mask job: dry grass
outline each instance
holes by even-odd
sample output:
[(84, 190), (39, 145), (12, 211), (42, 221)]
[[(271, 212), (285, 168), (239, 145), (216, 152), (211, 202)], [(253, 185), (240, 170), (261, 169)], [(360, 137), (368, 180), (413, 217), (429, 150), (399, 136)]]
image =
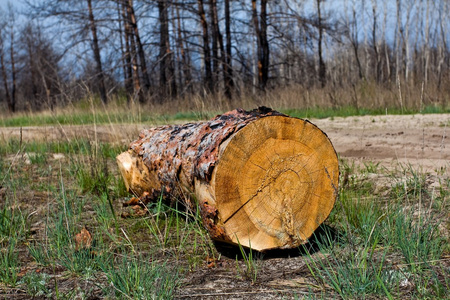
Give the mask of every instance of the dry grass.
[(198, 120), (212, 117), (216, 114), (236, 108), (251, 109), (260, 106), (266, 106), (301, 117), (323, 117), (394, 113), (400, 114), (409, 113), (431, 112), (440, 113), (450, 111), (450, 91), (446, 88), (437, 89), (435, 85), (430, 85), (422, 90), (422, 85), (403, 85), (381, 86), (373, 82), (362, 82), (355, 86), (347, 87), (305, 88), (299, 85), (284, 88), (270, 89), (263, 93), (258, 91), (254, 94), (248, 91), (241, 91), (240, 95), (230, 100), (219, 94), (213, 95), (199, 94), (176, 98), (164, 103), (154, 103), (150, 101), (146, 104), (133, 104), (127, 107), (125, 99), (116, 97), (105, 107), (98, 98), (92, 96), (86, 99), (73, 102), (64, 107), (56, 107), (53, 111), (47, 110), (35, 113), (24, 111), (11, 116), (5, 107), (0, 114), (0, 123), (4, 126), (18, 126), (54, 124), (133, 123), (146, 123), (154, 125), (177, 121)]

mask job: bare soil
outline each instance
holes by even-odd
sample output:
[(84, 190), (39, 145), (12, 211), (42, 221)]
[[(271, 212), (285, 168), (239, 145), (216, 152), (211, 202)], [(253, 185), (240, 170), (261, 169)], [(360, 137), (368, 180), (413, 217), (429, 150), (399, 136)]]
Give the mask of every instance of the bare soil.
[(352, 159), (358, 161), (367, 161), (378, 162), (382, 165), (389, 168), (401, 164), (407, 164), (426, 172), (441, 170), (450, 167), (450, 114), (430, 114), (428, 115), (397, 115), (353, 117), (315, 120), (311, 121), (327, 133), (340, 157)]

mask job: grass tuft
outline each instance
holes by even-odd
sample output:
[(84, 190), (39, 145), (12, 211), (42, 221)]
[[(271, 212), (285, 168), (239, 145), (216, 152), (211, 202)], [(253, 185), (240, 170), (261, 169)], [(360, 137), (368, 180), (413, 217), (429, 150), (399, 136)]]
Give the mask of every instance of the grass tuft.
[(165, 262), (160, 262), (140, 256), (136, 257), (130, 257), (125, 255), (115, 264), (102, 265), (102, 268), (108, 278), (109, 286), (105, 288), (106, 292), (113, 297), (131, 299), (171, 299), (175, 291), (179, 284), (179, 280), (177, 272), (169, 269)]

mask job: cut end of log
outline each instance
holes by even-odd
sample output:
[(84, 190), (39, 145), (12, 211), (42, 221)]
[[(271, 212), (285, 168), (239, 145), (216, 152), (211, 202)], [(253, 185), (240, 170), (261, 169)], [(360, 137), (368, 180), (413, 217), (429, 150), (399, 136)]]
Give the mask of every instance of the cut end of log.
[(116, 160), (118, 164), (120, 172), (125, 183), (126, 189), (135, 195), (140, 197), (144, 192), (151, 193), (155, 190), (159, 190), (161, 186), (160, 185), (154, 174), (150, 173), (148, 169), (141, 160), (133, 151), (129, 150), (124, 152), (117, 156)]
[(222, 146), (220, 158), (213, 175), (215, 183), (215, 204), (219, 213), (219, 222), (234, 242), (260, 251), (275, 248), (293, 248), (305, 243), (319, 225), (327, 218), (333, 207), (336, 197), (339, 173), (337, 155), (327, 136), (319, 129), (308, 121), (280, 116), (273, 116), (259, 119), (251, 123), (234, 135), (227, 144)]

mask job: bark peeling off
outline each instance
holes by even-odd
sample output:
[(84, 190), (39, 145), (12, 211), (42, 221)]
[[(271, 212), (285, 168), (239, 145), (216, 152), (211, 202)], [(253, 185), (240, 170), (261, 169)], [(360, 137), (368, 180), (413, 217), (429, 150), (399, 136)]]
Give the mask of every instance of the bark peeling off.
[(132, 151), (142, 157), (144, 163), (150, 171), (156, 172), (160, 181), (166, 192), (170, 193), (177, 188), (174, 184), (179, 184), (178, 174), (181, 170), (189, 182), (181, 182), (185, 185), (192, 186), (195, 177), (209, 181), (218, 156), (219, 146), (223, 141), (255, 119), (268, 116), (283, 115), (266, 107), (262, 107), (250, 112), (241, 109), (237, 109), (215, 117), (213, 120), (200, 123), (190, 123), (183, 125), (168, 125), (160, 127), (143, 130), (139, 135), (139, 139), (131, 143), (130, 148)]

